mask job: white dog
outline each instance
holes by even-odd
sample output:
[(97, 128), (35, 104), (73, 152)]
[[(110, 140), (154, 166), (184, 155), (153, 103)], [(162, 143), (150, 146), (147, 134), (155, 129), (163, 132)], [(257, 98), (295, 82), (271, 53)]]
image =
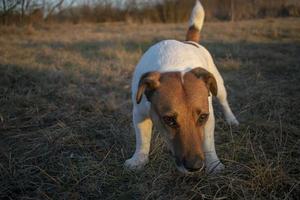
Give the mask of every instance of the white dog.
[(212, 103), (212, 95), (217, 97), (223, 108), (227, 122), (230, 124), (239, 125), (229, 106), (227, 99), (227, 95), (222, 78), (217, 69), (209, 52), (202, 46), (198, 44), (204, 19), (204, 10), (200, 2), (197, 0), (193, 9), (185, 42), (173, 40), (165, 40), (158, 43), (151, 47), (143, 56), (137, 66), (134, 73), (132, 85), (133, 115), (133, 121), (136, 137), (136, 149), (134, 155), (125, 162), (125, 166), (131, 169), (141, 169), (148, 161), (149, 150), (153, 124), (157, 127), (159, 131), (164, 137), (175, 159), (178, 170), (185, 173), (201, 170), (205, 165), (207, 172), (217, 172), (223, 169), (224, 165), (220, 161), (215, 151), (214, 136), (215, 121)]

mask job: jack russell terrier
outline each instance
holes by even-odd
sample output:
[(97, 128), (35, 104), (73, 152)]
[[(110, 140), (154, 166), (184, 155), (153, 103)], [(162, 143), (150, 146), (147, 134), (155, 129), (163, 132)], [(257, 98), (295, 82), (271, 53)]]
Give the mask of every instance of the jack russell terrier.
[(197, 0), (192, 12), (186, 37), (186, 41), (166, 40), (160, 42), (149, 48), (142, 57), (137, 66), (134, 73), (132, 84), (133, 116), (133, 122), (136, 138), (136, 149), (134, 155), (124, 163), (126, 167), (133, 170), (140, 170), (148, 161), (149, 151), (153, 124), (163, 136), (175, 160), (177, 168), (180, 172), (187, 173), (201, 170), (205, 167), (207, 173), (214, 173), (218, 172), (224, 168), (217, 155), (215, 150), (214, 135), (215, 121), (212, 103), (212, 95), (216, 96), (223, 108), (226, 120), (229, 124), (238, 125), (239, 123), (232, 112), (227, 100), (227, 95), (223, 80), (214, 63), (211, 55), (204, 47), (198, 44), (200, 40), (200, 31), (202, 28), (204, 20), (204, 10), (199, 0)]

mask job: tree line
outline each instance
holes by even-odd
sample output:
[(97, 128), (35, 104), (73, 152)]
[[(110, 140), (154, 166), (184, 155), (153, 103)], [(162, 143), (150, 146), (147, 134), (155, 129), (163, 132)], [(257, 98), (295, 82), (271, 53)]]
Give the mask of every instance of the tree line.
[[(165, 23), (174, 22), (183, 22), (187, 21), (195, 0), (152, 0), (148, 1), (134, 0), (119, 1), (101, 0), (12, 0), (0, 0), (0, 13), (1, 23), (5, 25), (14, 24), (42, 23), (47, 22), (70, 22), (74, 23), (89, 22), (107, 22), (120, 21), (149, 22), (161, 22)], [(296, 0), (201, 0), (206, 12), (206, 20), (238, 20), (269, 17), (280, 17), (291, 16), (296, 17), (300, 16), (300, 3)]]

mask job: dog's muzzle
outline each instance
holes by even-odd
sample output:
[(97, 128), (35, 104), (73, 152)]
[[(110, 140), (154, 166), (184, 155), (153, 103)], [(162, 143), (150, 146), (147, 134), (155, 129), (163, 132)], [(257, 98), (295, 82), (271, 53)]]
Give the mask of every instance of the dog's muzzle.
[(195, 159), (189, 160), (183, 159), (180, 161), (177, 160), (179, 159), (175, 159), (176, 161), (176, 166), (179, 171), (183, 173), (189, 173), (198, 172), (202, 171), (205, 167), (204, 161), (201, 159), (197, 157), (193, 158)]

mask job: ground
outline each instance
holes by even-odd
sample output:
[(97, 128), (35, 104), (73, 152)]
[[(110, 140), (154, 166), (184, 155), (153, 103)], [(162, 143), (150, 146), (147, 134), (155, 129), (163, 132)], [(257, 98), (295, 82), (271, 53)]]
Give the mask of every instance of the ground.
[(17, 27), (0, 27), (0, 199), (7, 199), (253, 199), (300, 199), (300, 144), (299, 140), (300, 96), (300, 18), (286, 18), (236, 22), (213, 22), (205, 24), (201, 43), (211, 52), (224, 79), (229, 95), (229, 102), (240, 123), (240, 127), (231, 127), (226, 124), (219, 106), (216, 102), (216, 146), (218, 154), (227, 168), (222, 173), (215, 175), (200, 173), (185, 176), (176, 171), (175, 165), (160, 135), (156, 131), (153, 137), (149, 164), (140, 172), (133, 172), (123, 169), (123, 162), (133, 154), (135, 140), (131, 120), (130, 84), (134, 67), (145, 50), (155, 42), (165, 39), (184, 39), (187, 24), (131, 24), (121, 23), (99, 24), (58, 24)]

